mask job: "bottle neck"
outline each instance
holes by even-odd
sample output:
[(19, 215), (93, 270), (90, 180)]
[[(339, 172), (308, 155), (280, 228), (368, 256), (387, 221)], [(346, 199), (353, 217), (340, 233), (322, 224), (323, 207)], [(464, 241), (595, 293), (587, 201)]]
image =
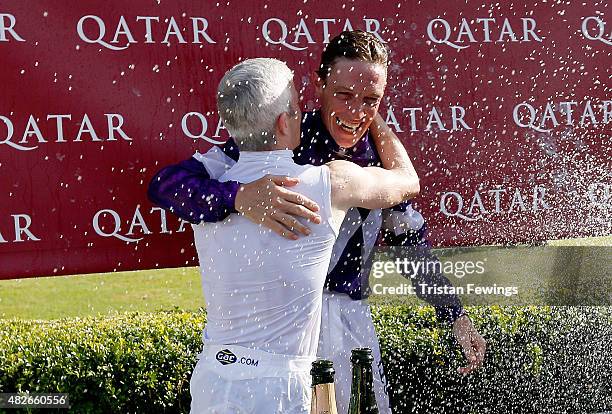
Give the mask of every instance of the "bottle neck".
[(334, 383), (334, 372), (332, 371), (323, 371), (319, 372), (313, 372), (312, 375), (312, 385), (313, 387), (317, 385), (322, 384)]
[(370, 365), (353, 364), (351, 392), (349, 407), (349, 414), (378, 414), (379, 412), (374, 391), (373, 382), (373, 372)]
[(336, 406), (334, 382), (328, 383), (320, 383), (312, 387), (311, 414), (338, 414)]

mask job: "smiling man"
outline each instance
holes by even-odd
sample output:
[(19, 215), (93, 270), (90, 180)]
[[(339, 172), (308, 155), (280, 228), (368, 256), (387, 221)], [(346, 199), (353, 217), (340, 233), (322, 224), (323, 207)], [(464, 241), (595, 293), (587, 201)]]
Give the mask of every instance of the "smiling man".
[[(385, 45), (372, 35), (361, 31), (346, 31), (332, 39), (322, 55), (320, 67), (314, 77), (317, 96), (321, 105), (320, 110), (303, 114), (300, 146), (293, 151), (296, 164), (322, 165), (334, 160), (348, 160), (362, 167), (379, 166), (389, 169), (398, 161), (379, 144), (385, 142), (408, 159), (404, 180), (413, 183), (418, 190), (418, 178), (399, 140), (377, 113), (386, 85), (388, 54)], [(406, 202), (384, 212), (375, 209), (355, 208), (348, 211), (334, 245), (324, 293), (318, 356), (335, 361), (337, 404), (340, 412), (347, 412), (351, 380), (349, 356), (353, 347), (372, 347), (378, 369), (374, 385), (381, 413), (390, 413), (389, 402), (378, 342), (368, 305), (364, 300), (369, 293), (368, 279), (373, 248), (382, 230), (389, 244), (425, 247), (422, 259), (435, 260), (427, 247), (426, 228), (422, 216)], [(307, 235), (311, 231), (294, 216), (307, 217), (316, 227), (321, 219), (315, 202), (286, 188), (297, 184), (298, 180), (288, 175), (268, 175), (247, 184), (236, 181), (220, 182), (216, 180), (240, 156), (236, 146), (231, 139), (221, 149), (214, 147), (205, 154), (196, 153), (191, 159), (165, 168), (154, 177), (149, 188), (149, 198), (158, 205), (193, 223), (216, 222), (236, 212), (290, 239), (296, 240), (299, 234)], [(482, 364), (486, 343), (474, 328), (455, 295), (423, 295), (419, 297), (434, 305), (439, 321), (450, 323), (469, 363), (459, 370), (463, 373), (471, 372)], [(450, 286), (450, 282), (440, 273), (407, 274), (414, 286)]]
[(321, 103), (320, 115), (329, 133), (340, 147), (351, 148), (364, 136), (370, 124), (370, 120), (374, 118), (384, 93), (386, 82), (386, 67), (384, 62), (371, 62), (357, 61), (344, 58), (322, 63), (316, 82), (317, 94)]
[(207, 315), (203, 338), (204, 347), (190, 380), (191, 414), (307, 414), (310, 410), (310, 369), (317, 353), (322, 304), (322, 294), (333, 246), (346, 211), (353, 207), (375, 208), (390, 207), (415, 196), (419, 190), (402, 174), (408, 160), (387, 142), (380, 145), (399, 161), (394, 168), (360, 167), (350, 162), (338, 160), (319, 166), (295, 164), (292, 151), (300, 144), (300, 111), (292, 73), (285, 63), (275, 59), (259, 58), (244, 60), (227, 72), (218, 86), (217, 102), (219, 114), (241, 151), (240, 159), (218, 179), (222, 181), (237, 180), (248, 183), (268, 174), (289, 174), (300, 178), (294, 190), (319, 202), (322, 221), (308, 237), (289, 241), (241, 216), (231, 216), (217, 223), (205, 223), (192, 226), (200, 264)]

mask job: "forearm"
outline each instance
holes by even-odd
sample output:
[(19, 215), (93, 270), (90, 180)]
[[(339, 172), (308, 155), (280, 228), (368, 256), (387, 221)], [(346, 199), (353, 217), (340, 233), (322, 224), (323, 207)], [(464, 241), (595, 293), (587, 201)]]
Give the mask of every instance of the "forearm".
[(184, 220), (196, 224), (202, 221), (209, 222), (214, 222), (223, 220), (230, 214), (235, 212), (235, 197), (240, 184), (236, 182), (219, 182), (210, 178), (206, 170), (200, 162), (192, 158), (178, 164), (172, 165), (161, 170), (154, 176), (149, 185), (148, 196), (151, 202), (171, 212)]
[(406, 180), (413, 184), (412, 190), (418, 193), (419, 189), (419, 177), (403, 144), (392, 130), (384, 121), (380, 115), (376, 114), (371, 126), (370, 131), (375, 144), (383, 166), (386, 169), (394, 169), (400, 171)]
[(360, 182), (360, 186), (364, 194), (373, 193), (379, 193), (380, 198), (384, 200), (382, 203), (376, 203), (370, 206), (366, 206), (366, 208), (391, 208), (414, 198), (419, 194), (418, 183), (418, 179), (415, 186), (415, 181), (407, 180), (405, 171), (401, 169), (395, 168), (389, 170), (376, 167), (366, 167), (365, 170), (370, 176), (370, 180)]
[(426, 225), (419, 230), (414, 230), (398, 235), (388, 231), (383, 233), (385, 245), (405, 247), (401, 250), (406, 259), (415, 266), (408, 266), (403, 274), (407, 278), (409, 278), (419, 298), (434, 306), (438, 320), (451, 323), (455, 321), (461, 314), (463, 310), (459, 297), (453, 293), (441, 293), (453, 286), (449, 279), (444, 276), (440, 260), (432, 253), (430, 245), (425, 238)]
[[(454, 286), (434, 265), (434, 269), (420, 269), (407, 275), (410, 279), (413, 286), (419, 298), (434, 306), (438, 320), (440, 321), (452, 323), (460, 316), (463, 310), (459, 297), (453, 293), (445, 293)], [(440, 263), (435, 256), (429, 254), (423, 263)]]

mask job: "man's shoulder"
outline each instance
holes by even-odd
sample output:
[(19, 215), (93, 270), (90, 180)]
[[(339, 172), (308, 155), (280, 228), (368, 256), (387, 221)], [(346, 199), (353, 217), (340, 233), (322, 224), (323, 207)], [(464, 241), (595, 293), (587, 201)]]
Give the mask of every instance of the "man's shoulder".
[(327, 165), (314, 166), (314, 165), (307, 164), (299, 166), (298, 174), (295, 176), (300, 180), (298, 184), (290, 189), (307, 196), (311, 198), (320, 196), (323, 192), (331, 191), (330, 182), (330, 171)]
[(203, 152), (197, 151), (194, 153), (190, 159), (192, 162), (196, 161), (206, 165), (207, 159), (223, 159), (237, 161), (239, 157), (239, 150), (234, 140), (230, 137), (226, 142), (220, 145), (213, 145)]
[(322, 176), (326, 175), (329, 176), (329, 169), (326, 164), (320, 165), (305, 164), (299, 166), (298, 175), (296, 176), (300, 179), (300, 183), (307, 183), (314, 184), (320, 180)]

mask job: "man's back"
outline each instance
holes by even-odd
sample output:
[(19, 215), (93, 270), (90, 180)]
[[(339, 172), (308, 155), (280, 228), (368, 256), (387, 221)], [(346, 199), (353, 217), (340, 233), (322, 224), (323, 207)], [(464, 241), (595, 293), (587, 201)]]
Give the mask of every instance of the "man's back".
[(337, 235), (332, 223), (329, 169), (325, 167), (299, 166), (292, 161), (292, 151), (275, 151), (271, 152), (245, 152), (241, 154), (239, 162), (222, 177), (221, 181), (231, 180), (251, 182), (267, 174), (283, 174), (297, 176), (301, 181), (294, 189), (317, 202), (321, 207), (322, 224), (314, 227), (311, 236), (289, 241), (241, 216), (231, 216), (222, 222), (193, 226), (201, 267), (203, 289), (207, 304), (208, 319), (204, 339), (205, 343), (236, 345), (287, 355), (315, 356), (320, 326), (321, 296), (333, 246)]

